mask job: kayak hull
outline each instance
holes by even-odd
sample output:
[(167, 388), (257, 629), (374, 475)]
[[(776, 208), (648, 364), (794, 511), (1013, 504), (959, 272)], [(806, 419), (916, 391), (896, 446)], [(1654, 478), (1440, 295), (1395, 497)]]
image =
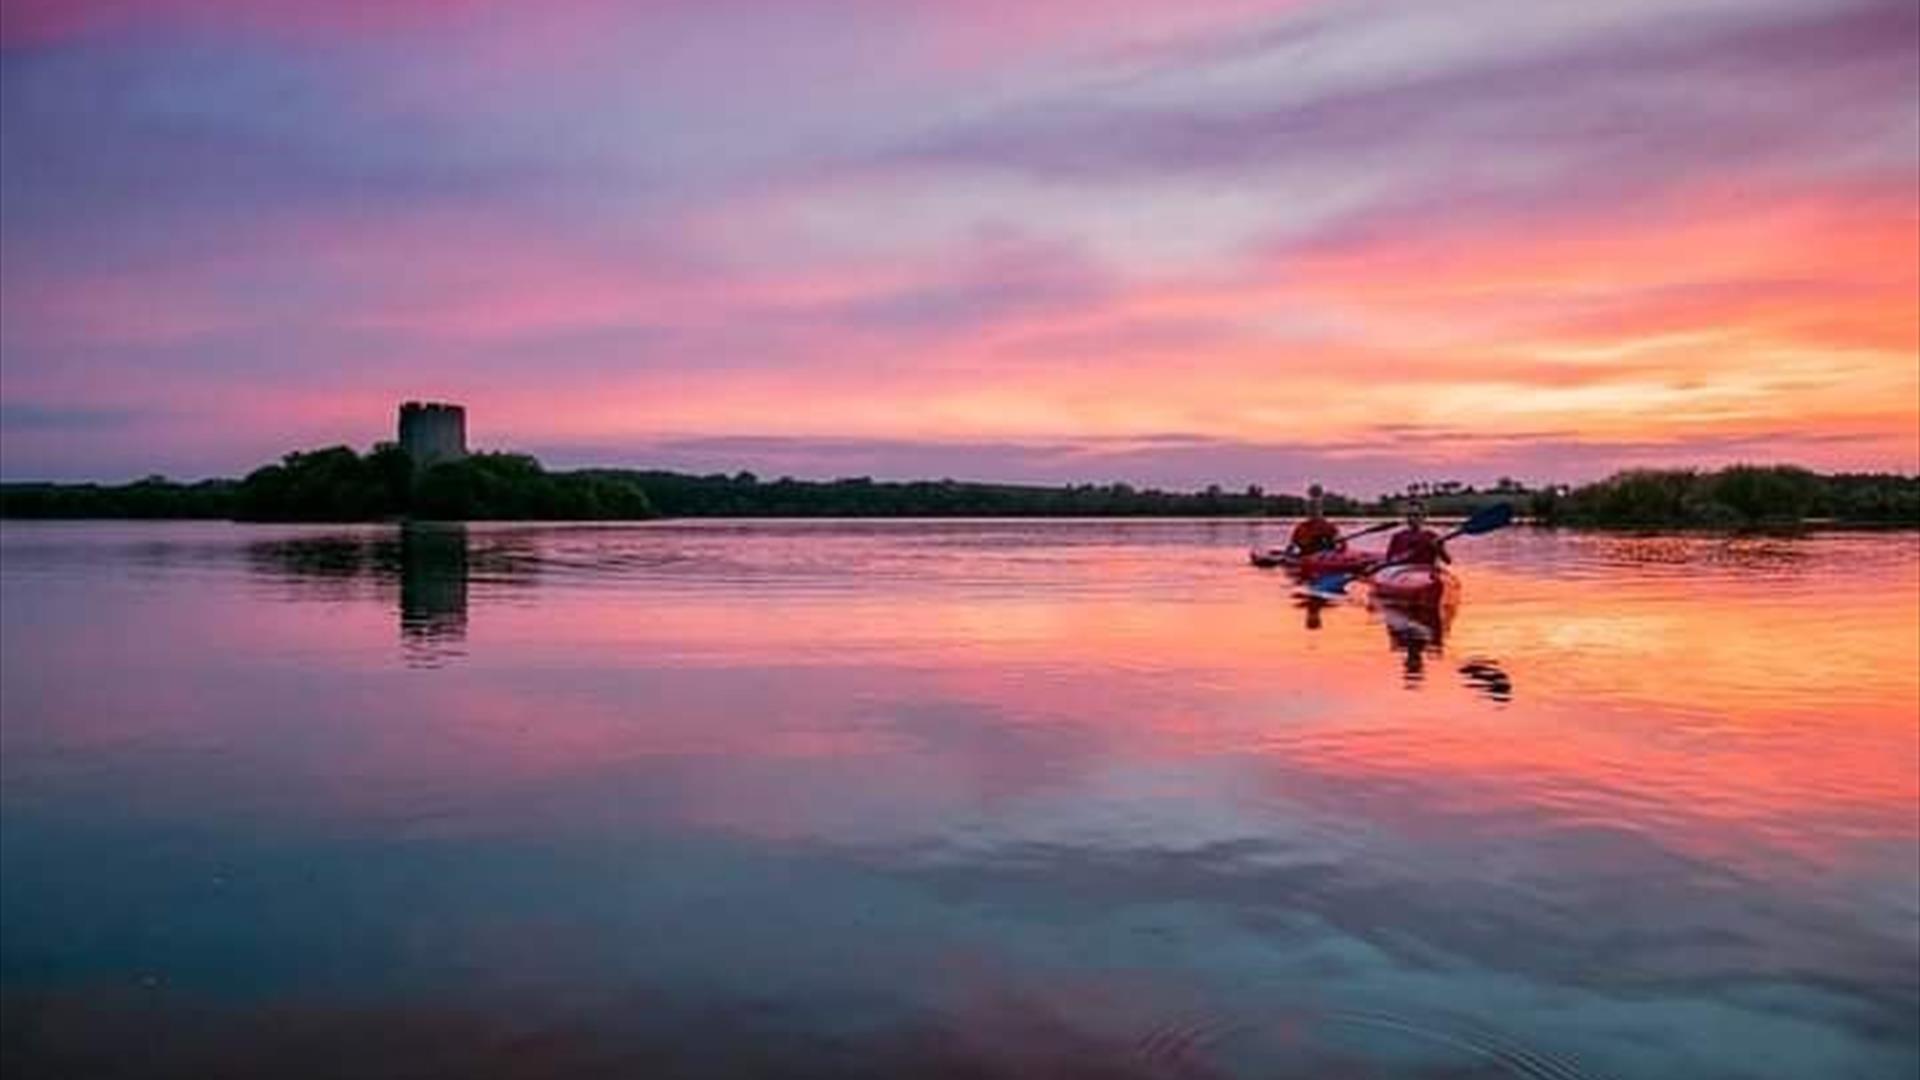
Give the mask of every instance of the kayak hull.
[(1354, 550), (1342, 550), (1301, 556), (1278, 549), (1262, 551), (1257, 549), (1249, 553), (1250, 561), (1254, 566), (1286, 568), (1304, 577), (1315, 577), (1335, 573), (1354, 573), (1382, 559), (1379, 553)]
[(1444, 567), (1437, 565), (1409, 565), (1383, 568), (1370, 577), (1372, 595), (1375, 600), (1402, 606), (1439, 609), (1452, 606), (1457, 600), (1460, 586), (1458, 578)]

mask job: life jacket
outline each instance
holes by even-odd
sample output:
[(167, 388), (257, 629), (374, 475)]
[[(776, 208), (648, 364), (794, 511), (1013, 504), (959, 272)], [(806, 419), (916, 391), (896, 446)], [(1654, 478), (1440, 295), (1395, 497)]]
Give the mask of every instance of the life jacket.
[(1389, 543), (1386, 554), (1386, 560), (1391, 562), (1417, 564), (1432, 564), (1438, 561), (1441, 548), (1441, 542), (1438, 533), (1422, 528), (1409, 527), (1394, 534)]
[(1332, 550), (1338, 546), (1339, 530), (1326, 518), (1310, 518), (1297, 523), (1291, 535), (1291, 545), (1299, 554), (1313, 554)]

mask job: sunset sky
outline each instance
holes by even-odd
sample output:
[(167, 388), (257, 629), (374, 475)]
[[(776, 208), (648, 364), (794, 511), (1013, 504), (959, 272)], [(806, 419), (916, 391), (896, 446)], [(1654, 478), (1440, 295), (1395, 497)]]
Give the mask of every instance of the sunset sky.
[(1141, 2), (1137, 0), (547, 0), (0, 0), (0, 474), (9, 479), (232, 475), (296, 447), (388, 439), (399, 399), (463, 401), (476, 445), (534, 451), (551, 465), (635, 465), (800, 475), (1295, 486), (1310, 478), (1366, 493), (1429, 477), (1584, 479), (1630, 464), (1789, 460), (1822, 468), (1920, 470), (1920, 4), (1799, 0)]

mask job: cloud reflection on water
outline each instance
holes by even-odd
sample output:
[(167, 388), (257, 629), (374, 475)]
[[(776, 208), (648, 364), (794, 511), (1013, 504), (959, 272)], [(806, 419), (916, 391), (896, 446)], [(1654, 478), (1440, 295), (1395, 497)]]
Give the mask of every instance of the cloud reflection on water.
[[(283, 1001), (326, 1001), (317, 1029), (375, 1032), (427, 999), (445, 1002), (450, 1026), (519, 1023), (556, 1048), (576, 1037), (617, 1062), (668, 1052), (727, 1062), (728, 1043), (619, 1031), (635, 1010), (708, 1018), (820, 1061), (972, 1062), (989, 1074), (1077, 1056), (1119, 1074), (1173, 1052), (1226, 1071), (1264, 1061), (1290, 1076), (1366, 1062), (1411, 1076), (1569, 1061), (1603, 1076), (1807, 1074), (1911, 1062), (1916, 936), (1914, 673), (1900, 665), (1918, 559), (1843, 538), (1800, 542), (1798, 585), (1737, 562), (1609, 581), (1610, 544), (1562, 535), (1514, 536), (1462, 553), (1468, 596), (1444, 638), (1446, 662), (1481, 670), (1404, 689), (1387, 622), (1358, 603), (1329, 608), (1310, 632), (1281, 582), (1243, 567), (1247, 525), (832, 524), (235, 532), (141, 529), (90, 554), (8, 528), (4, 785), (8, 992), (160, 977), (152, 1016), (214, 997), (248, 1030)], [(1685, 666), (1685, 680), (1640, 673), (1660, 653)], [(443, 667), (416, 667), (418, 649), (452, 641)], [(1723, 1061), (1729, 1031), (1764, 1058)], [(1808, 663), (1848, 677), (1829, 688), (1804, 678)], [(122, 677), (76, 679), (76, 656)], [(1818, 639), (1778, 637), (1782, 613)], [(1500, 703), (1500, 677), (1528, 689)]]

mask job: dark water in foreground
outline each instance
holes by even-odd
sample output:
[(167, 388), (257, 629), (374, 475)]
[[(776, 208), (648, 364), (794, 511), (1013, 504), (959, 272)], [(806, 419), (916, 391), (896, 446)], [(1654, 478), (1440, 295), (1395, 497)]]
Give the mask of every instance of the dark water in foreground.
[(917, 522), (337, 530), (186, 524), (0, 527), (0, 1030), (9, 1076), (413, 1076), (1912, 1077), (1920, 1063), (1920, 544), (1913, 534), (1738, 542), (1509, 532), (1459, 544), (1466, 598), (1444, 627), (1354, 603), (1308, 611), (1292, 601), (1284, 578), (1244, 566), (1248, 523)]

